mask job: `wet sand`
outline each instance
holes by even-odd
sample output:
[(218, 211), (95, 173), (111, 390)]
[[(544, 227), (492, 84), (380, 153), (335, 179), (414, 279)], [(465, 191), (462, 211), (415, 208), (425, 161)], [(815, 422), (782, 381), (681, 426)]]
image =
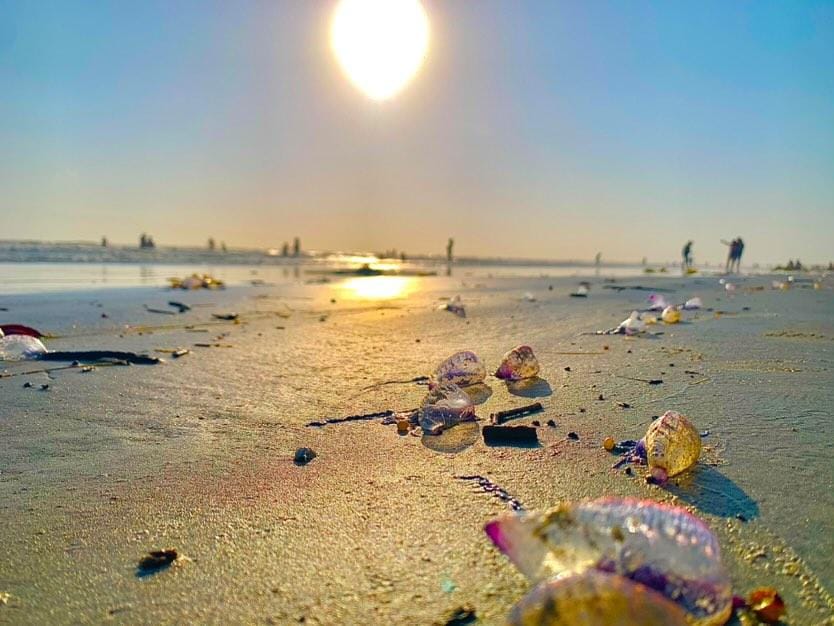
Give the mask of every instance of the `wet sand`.
[[(145, 289), (6, 297), (0, 321), (28, 323), (63, 337), (47, 341), (50, 349), (145, 350), (191, 347), (192, 354), (154, 366), (109, 367), (0, 378), (0, 539), (5, 551), (0, 563), (0, 623), (185, 623), (442, 624), (452, 610), (469, 605), (483, 624), (498, 624), (529, 585), (483, 535), (483, 524), (507, 506), (455, 475), (486, 475), (533, 510), (567, 499), (627, 494), (691, 506), (718, 533), (737, 593), (772, 584), (785, 596), (790, 624), (823, 624), (834, 610), (828, 591), (834, 587), (834, 466), (830, 444), (834, 439), (834, 293), (830, 279), (820, 289), (771, 290), (769, 277), (740, 279), (735, 295), (729, 297), (715, 278), (620, 278), (616, 284), (666, 287), (673, 302), (699, 295), (711, 311), (685, 314), (685, 324), (653, 327), (658, 337), (580, 336), (581, 332), (612, 327), (645, 302), (646, 291), (605, 289), (597, 278), (587, 299), (570, 298), (576, 279), (459, 277), (391, 280), (375, 277), (312, 285), (297, 283), (192, 293)], [(540, 448), (486, 447), (476, 428), (460, 427), (437, 440), (397, 435), (395, 427), (372, 421), (308, 428), (309, 420), (418, 406), (426, 388), (410, 383), (360, 390), (370, 384), (428, 374), (438, 362), (459, 349), (475, 350), (493, 369), (505, 351), (522, 342), (534, 346), (546, 384), (519, 391), (492, 378), (478, 416), (539, 400), (546, 411), (517, 422), (556, 420), (556, 428), (540, 428)], [(600, 447), (603, 437), (640, 438), (654, 415), (678, 409), (708, 433), (703, 463), (666, 489), (609, 469), (616, 459)], [(136, 565), (146, 551), (174, 546), (183, 556), (173, 567), (150, 576), (137, 576)], [(170, 298), (198, 306), (177, 316), (148, 313), (142, 306), (163, 307)], [(458, 293), (467, 307), (467, 320), (437, 309), (438, 303)], [(307, 445), (319, 455), (304, 468), (292, 464), (293, 451)], [(212, 320), (211, 313), (239, 311), (240, 324)], [(42, 366), (30, 362), (4, 365), (10, 375)], [(619, 376), (664, 380), (655, 387)]]

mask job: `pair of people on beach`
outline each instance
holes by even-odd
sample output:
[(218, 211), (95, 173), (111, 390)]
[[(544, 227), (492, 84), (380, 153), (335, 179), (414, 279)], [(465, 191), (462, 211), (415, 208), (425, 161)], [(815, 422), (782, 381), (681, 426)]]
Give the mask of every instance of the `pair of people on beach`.
[(727, 273), (738, 272), (740, 271), (740, 262), (745, 244), (740, 236), (730, 242), (722, 240), (722, 243), (729, 246), (728, 256), (725, 270)]

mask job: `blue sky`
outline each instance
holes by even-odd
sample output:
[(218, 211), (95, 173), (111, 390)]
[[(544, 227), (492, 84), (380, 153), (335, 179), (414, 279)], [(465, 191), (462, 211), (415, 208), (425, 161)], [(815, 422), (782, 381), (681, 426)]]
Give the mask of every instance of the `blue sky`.
[(425, 0), (432, 28), (427, 64), (403, 93), (384, 103), (371, 102), (344, 78), (330, 52), (327, 33), (333, 2), (301, 0), (250, 2), (0, 2), (0, 238), (79, 239), (132, 242), (145, 230), (163, 244), (202, 244), (210, 236), (238, 246), (275, 246), (297, 234), (310, 249), (399, 249), (441, 253), (447, 236), (455, 236), (459, 254), (590, 259), (599, 250), (608, 259), (674, 259), (687, 238), (695, 239), (695, 260), (719, 261), (726, 250), (718, 240), (743, 235), (749, 261), (827, 261), (834, 258), (834, 1), (600, 2)]

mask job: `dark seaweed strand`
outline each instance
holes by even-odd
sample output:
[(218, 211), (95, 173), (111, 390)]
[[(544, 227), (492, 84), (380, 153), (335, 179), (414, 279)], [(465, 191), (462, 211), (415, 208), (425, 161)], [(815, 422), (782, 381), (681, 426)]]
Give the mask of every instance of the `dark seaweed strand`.
[(331, 424), (336, 424), (354, 421), (369, 420), (393, 416), (395, 411), (391, 410), (386, 410), (384, 411), (358, 415), (354, 415), (338, 418), (329, 418), (319, 421), (313, 421), (306, 424), (309, 427), (322, 427)]
[(118, 360), (136, 364), (157, 364), (161, 362), (160, 358), (137, 354), (132, 352), (114, 351), (57, 351), (53, 352), (47, 352), (39, 355), (38, 359), (44, 361), (68, 361), (95, 362), (105, 360)]
[(510, 508), (515, 511), (522, 511), (524, 508), (520, 501), (511, 495), (504, 489), (489, 479), (479, 475), (454, 476), (460, 480), (475, 481), (481, 490), (494, 496), (507, 503)]

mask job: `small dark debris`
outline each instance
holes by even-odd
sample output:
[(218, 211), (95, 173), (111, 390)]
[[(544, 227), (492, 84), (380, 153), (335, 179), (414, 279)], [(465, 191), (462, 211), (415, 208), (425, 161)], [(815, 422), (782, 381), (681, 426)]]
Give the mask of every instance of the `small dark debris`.
[(628, 349), (627, 352), (629, 354), (631, 354), (633, 351), (630, 349)]
[(294, 457), (294, 463), (297, 465), (305, 465), (311, 461), (317, 456), (315, 452), (311, 448), (303, 447), (296, 450)]
[(535, 427), (540, 427), (541, 425), (539, 421), (538, 420), (534, 420), (530, 423)]
[(175, 358), (179, 358), (188, 354), (190, 354), (191, 351), (188, 349), (179, 349), (172, 352), (172, 357)]
[(604, 401), (605, 399), (604, 395), (603, 394), (599, 394), (598, 399), (600, 401)]
[(152, 551), (140, 560), (136, 570), (139, 575), (147, 575), (158, 571), (171, 565), (178, 557), (178, 553), (176, 549), (163, 549), (165, 550)]
[(579, 439), (579, 435), (575, 432), (572, 431), (567, 434), (567, 438), (576, 441), (580, 440)]
[(584, 413), (586, 412), (586, 408), (582, 407), (581, 407), (578, 409), (580, 413)]
[(179, 313), (184, 313), (192, 309), (190, 306), (178, 301), (168, 301), (168, 305), (177, 309), (178, 309)]
[(669, 367), (675, 367), (675, 364), (673, 363), (669, 363)]
[(741, 310), (745, 311), (749, 311), (752, 309), (748, 306), (745, 306), (741, 308), (743, 309)]
[(236, 321), (239, 317), (239, 313), (229, 313), (227, 314), (212, 314), (212, 317), (219, 320), (232, 321)]
[(626, 475), (631, 476), (633, 475), (633, 471), (631, 467), (626, 467), (624, 471)]
[(537, 432), (534, 427), (526, 426), (513, 426), (485, 425), (482, 430), (484, 440), (487, 445), (534, 445), (538, 444)]
[(475, 623), (477, 620), (475, 609), (467, 605), (464, 605), (453, 610), (445, 620), (444, 626), (466, 626)]
[(511, 419), (525, 416), (545, 410), (540, 402), (535, 402), (535, 403), (521, 407), (497, 412), (490, 415), (490, 420), (492, 424), (501, 424)]
[(101, 313), (101, 318), (107, 319), (108, 318), (109, 318), (108, 314), (104, 313)]
[(40, 385), (40, 389), (43, 391), (48, 390), (50, 385), (48, 383), (44, 383)]
[(737, 513), (735, 516), (735, 518), (742, 522), (747, 522), (748, 520), (748, 518), (744, 515), (741, 513)]
[(546, 422), (547, 427), (548, 426), (554, 428), (556, 427), (556, 424), (554, 420), (551, 419)]
[(23, 384), (23, 388), (32, 388), (33, 386), (33, 384), (32, 383), (27, 381)]
[(625, 409), (633, 408), (632, 407), (632, 405), (628, 403), (624, 402), (619, 402), (617, 405), (622, 408)]
[(570, 366), (566, 366), (565, 368), (564, 366), (564, 371), (569, 372), (571, 371), (571, 367)]

